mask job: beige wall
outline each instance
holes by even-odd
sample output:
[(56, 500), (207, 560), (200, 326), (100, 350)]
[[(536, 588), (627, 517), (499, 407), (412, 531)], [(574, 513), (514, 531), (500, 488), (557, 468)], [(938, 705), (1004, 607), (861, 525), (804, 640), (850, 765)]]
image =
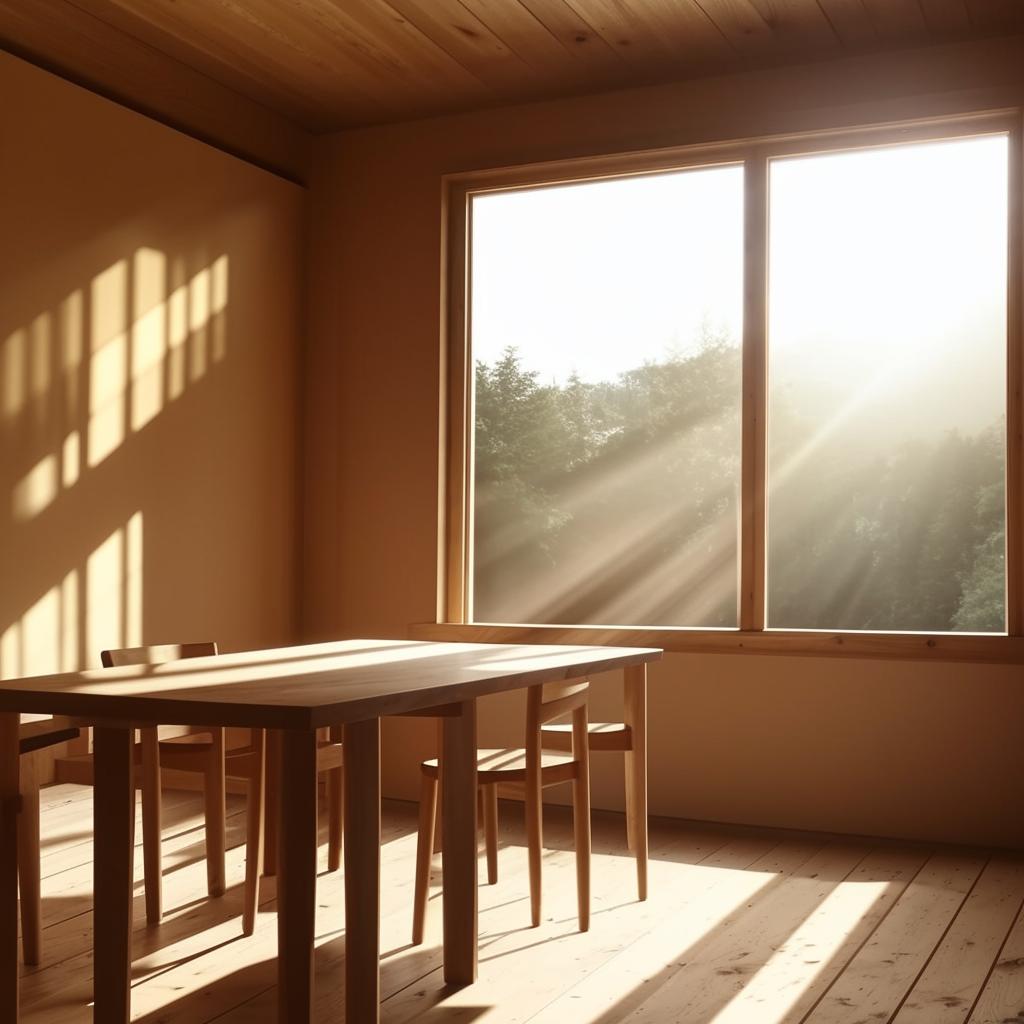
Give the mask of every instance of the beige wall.
[[(321, 141), (314, 160), (309, 384), (306, 415), (305, 633), (313, 637), (349, 634), (404, 635), (407, 623), (434, 619), (437, 578), (441, 174), (509, 164), (1004, 106), (1024, 102), (1024, 43), (1013, 39), (917, 54), (891, 55), (501, 110), (341, 134)], [(694, 818), (956, 841), (1024, 845), (1023, 689), (1019, 668), (768, 657), (673, 655), (653, 671), (651, 693), (651, 811)], [(417, 759), (433, 747), (431, 725), (407, 720), (388, 724), (384, 783), (391, 794), (414, 796)], [(595, 768), (595, 803), (621, 807), (620, 764), (601, 758)], [(519, 718), (494, 700), (481, 716), (484, 739), (512, 739), (500, 723)], [(616, 685), (602, 682), (596, 709), (615, 706)]]
[(8, 677), (97, 664), (103, 646), (213, 638), (226, 649), (266, 646), (292, 640), (295, 620), (295, 452), (305, 191), (9, 56), (0, 54), (0, 366), (0, 675)]

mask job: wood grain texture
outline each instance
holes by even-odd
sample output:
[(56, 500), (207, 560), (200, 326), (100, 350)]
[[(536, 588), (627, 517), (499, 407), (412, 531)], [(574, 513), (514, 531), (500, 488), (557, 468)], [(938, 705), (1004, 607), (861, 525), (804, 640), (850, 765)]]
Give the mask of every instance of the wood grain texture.
[(352, 640), (334, 643), (248, 652), (147, 666), (132, 666), (0, 682), (0, 710), (72, 714), (98, 721), (155, 721), (188, 725), (218, 725), (308, 730), (465, 700), (474, 697), (611, 670), (660, 658), (658, 649), (430, 643), (386, 640)]
[(313, 133), (481, 108), (500, 101), (517, 102), (723, 73), (747, 66), (827, 58), (842, 53), (1024, 31), (1024, 8), (1013, 0), (833, 0), (511, 0), (247, 0), (176, 0), (175, 4), (130, 0), (4, 0), (0, 5), (0, 39), (11, 50), (114, 99), (297, 180), (306, 181)]
[(19, 889), (21, 904), (23, 958), (25, 963), (34, 966), (40, 963), (42, 955), (40, 869), (40, 784), (36, 754), (29, 754), (21, 757), (20, 776), (21, 808), (18, 829)]
[[(566, 884), (550, 887), (549, 917), (538, 930), (523, 928), (526, 870), (521, 806), (502, 802), (503, 871), (498, 885), (480, 887), (481, 934), (487, 944), (476, 985), (461, 990), (444, 985), (439, 914), (424, 946), (404, 952), (410, 916), (409, 893), (415, 850), (415, 809), (408, 803), (385, 801), (382, 832), (381, 943), (389, 951), (382, 972), (382, 1016), (393, 1024), (447, 1024), (456, 1019), (482, 1024), (617, 1024), (653, 999), (684, 962), (697, 964), (709, 983), (703, 993), (683, 987), (686, 1006), (714, 1006), (715, 1024), (799, 1024), (908, 894), (907, 885), (936, 849), (888, 842), (874, 846), (837, 837), (808, 843), (806, 837), (754, 832), (654, 819), (651, 826), (652, 876), (658, 898), (643, 904), (622, 897), (632, 884), (632, 861), (623, 852), (621, 815), (594, 813), (593, 917), (590, 933), (575, 930), (575, 887)], [(276, 1018), (274, 887), (267, 886), (254, 936), (238, 938), (236, 912), (206, 897), (205, 867), (195, 852), (201, 848), (202, 800), (200, 794), (167, 794), (167, 906), (189, 911), (169, 914), (159, 931), (145, 927), (141, 891), (135, 905), (133, 1004), (138, 1018), (176, 1024), (273, 1024)], [(49, 909), (45, 964), (23, 976), (23, 1024), (91, 1023), (91, 857), (91, 789), (58, 785), (43, 789), (43, 905)], [(345, 879), (339, 872), (318, 878), (316, 1020), (343, 1020), (344, 986), (332, 983), (344, 970), (346, 942), (338, 921)], [(1018, 1015), (1020, 992), (1001, 985), (1016, 969), (968, 955), (962, 964), (982, 993), (973, 1024), (999, 1024)], [(568, 879), (573, 870), (569, 809), (550, 807), (549, 833), (559, 844), (547, 852), (551, 875)], [(244, 876), (244, 799), (229, 799), (228, 900)], [(968, 899), (946, 934), (966, 938), (989, 933), (996, 922)], [(993, 873), (987, 905), (1005, 922)], [(1011, 935), (998, 960), (1019, 958), (1022, 951)], [(327, 829), (320, 828), (319, 869), (327, 864)], [(934, 946), (932, 960), (943, 955), (946, 939)], [(857, 866), (837, 881), (844, 863)]]
[(381, 839), (380, 782), (380, 725), (378, 719), (346, 724), (344, 731), (344, 745), (346, 756), (344, 809), (346, 841), (344, 850), (346, 955), (345, 968), (345, 1019), (371, 1022), (379, 1019), (380, 989), (380, 843)]
[(1024, 636), (984, 636), (945, 634), (869, 634), (776, 630), (716, 630), (628, 627), (526, 625), (440, 622), (411, 624), (407, 633), (412, 638), (469, 642), (604, 645), (619, 643), (639, 647), (655, 646), (667, 652), (855, 658), (1003, 664), (1024, 664)]
[(131, 35), (99, 19), (66, 0), (35, 0), (30, 6), (13, 0), (0, 2), (0, 44), (9, 51), (137, 111), (300, 183), (308, 177), (311, 141), (305, 131), (286, 118)]
[(886, 918), (814, 1010), (806, 1018), (807, 1024), (849, 1024), (866, 1019), (890, 1019), (899, 1008), (960, 910), (985, 864), (984, 858), (952, 854), (936, 856), (925, 865)]
[(243, 912), (243, 934), (252, 935), (255, 929), (259, 903), (261, 877), (263, 870), (265, 843), (266, 799), (266, 730), (253, 730), (253, 752), (254, 768), (249, 774), (246, 814), (246, 860), (245, 893)]
[(982, 989), (988, 968), (995, 961), (1024, 902), (1024, 867), (1020, 862), (994, 858), (985, 868), (958, 914), (893, 1020), (893, 1024), (962, 1024)]
[(133, 779), (134, 730), (102, 726), (94, 730), (95, 781), (94, 830), (96, 838), (94, 873), (95, 900), (103, 923), (101, 938), (94, 946), (95, 970), (94, 995), (96, 1019), (113, 1024), (127, 1024), (131, 1017), (131, 992), (133, 877), (135, 806), (135, 791)]
[(985, 986), (970, 1016), (969, 1024), (1005, 1024), (1019, 1014), (1024, 1004), (1024, 913), (1019, 913), (986, 980)]
[(441, 824), (444, 897), (443, 940), (445, 980), (452, 985), (470, 985), (477, 979), (478, 961), (477, 857), (477, 827), (476, 704), (474, 699), (461, 702), (459, 715), (442, 719), (441, 783), (444, 809)]
[(19, 725), (20, 721), (18, 714), (0, 713), (0, 1018), (13, 1021), (18, 1019), (19, 997), (18, 968), (18, 832), (20, 805)]
[(316, 736), (311, 732), (287, 731), (281, 737), (280, 792), (287, 793), (287, 799), (282, 799), (279, 841), (278, 897), (280, 905), (278, 920), (279, 973), (278, 1000), (280, 1019), (307, 1023), (311, 1020), (313, 1001), (313, 963), (316, 874), (317, 795), (316, 788)]

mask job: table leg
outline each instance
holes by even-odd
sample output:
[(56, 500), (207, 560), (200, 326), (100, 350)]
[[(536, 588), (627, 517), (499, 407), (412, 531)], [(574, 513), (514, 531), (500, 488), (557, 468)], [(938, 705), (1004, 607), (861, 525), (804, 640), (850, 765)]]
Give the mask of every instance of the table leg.
[(647, 665), (641, 664), (624, 669), (624, 690), (625, 722), (630, 727), (631, 747), (625, 754), (627, 789), (627, 825), (630, 837), (630, 845), (636, 858), (638, 897), (642, 901), (647, 899), (648, 851), (647, 769)]
[(343, 784), (345, 900), (345, 1020), (369, 1024), (379, 1022), (380, 986), (379, 957), (380, 933), (380, 840), (381, 836), (380, 747), (380, 719), (345, 724), (343, 738), (345, 764)]
[(312, 1019), (317, 839), (316, 736), (314, 731), (287, 730), (280, 737), (280, 770), (278, 791), (286, 797), (280, 801), (278, 868), (278, 1019), (281, 1024), (307, 1024)]
[(94, 1017), (105, 1024), (126, 1024), (130, 1019), (135, 803), (133, 772), (134, 729), (127, 728), (95, 727), (94, 735)]
[(19, 997), (17, 925), (18, 921), (18, 877), (17, 868), (19, 793), (19, 733), (20, 715), (3, 711), (0, 715), (0, 1020), (17, 1022)]
[(470, 700), (458, 703), (459, 714), (443, 718), (443, 733), (441, 782), (443, 803), (442, 833), (444, 979), (451, 985), (471, 985), (477, 978), (477, 780), (476, 701)]

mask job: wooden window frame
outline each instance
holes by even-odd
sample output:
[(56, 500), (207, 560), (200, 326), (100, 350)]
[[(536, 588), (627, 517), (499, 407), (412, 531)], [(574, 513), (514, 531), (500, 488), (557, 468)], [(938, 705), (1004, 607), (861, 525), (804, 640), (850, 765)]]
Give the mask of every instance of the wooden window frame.
[[(672, 651), (702, 653), (766, 653), (1024, 663), (1024, 420), (1022, 335), (1024, 199), (1022, 195), (1022, 110), (1002, 110), (830, 131), (773, 136), (734, 143), (691, 146), (551, 162), (448, 175), (442, 181), (443, 208), (439, 518), (437, 622), (413, 627), (414, 636), (498, 642), (588, 643), (657, 646)], [(476, 195), (598, 180), (642, 176), (685, 169), (739, 164), (744, 167), (744, 251), (739, 602), (737, 628), (593, 626), (471, 622), (473, 374), (470, 341), (471, 200)], [(774, 158), (998, 133), (1009, 138), (1006, 371), (1006, 525), (1007, 633), (846, 632), (766, 628), (766, 536), (768, 167)]]

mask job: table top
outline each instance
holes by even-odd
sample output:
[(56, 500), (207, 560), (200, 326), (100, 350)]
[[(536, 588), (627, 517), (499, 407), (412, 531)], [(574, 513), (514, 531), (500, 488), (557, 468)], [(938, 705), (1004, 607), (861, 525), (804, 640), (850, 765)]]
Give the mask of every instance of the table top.
[(579, 677), (660, 659), (659, 649), (577, 646), (489, 644), (359, 639), (322, 644), (194, 658), (155, 665), (102, 669), (0, 682), (0, 711), (70, 715), (108, 723), (148, 723), (253, 727), (307, 730), (418, 710), (536, 684)]

